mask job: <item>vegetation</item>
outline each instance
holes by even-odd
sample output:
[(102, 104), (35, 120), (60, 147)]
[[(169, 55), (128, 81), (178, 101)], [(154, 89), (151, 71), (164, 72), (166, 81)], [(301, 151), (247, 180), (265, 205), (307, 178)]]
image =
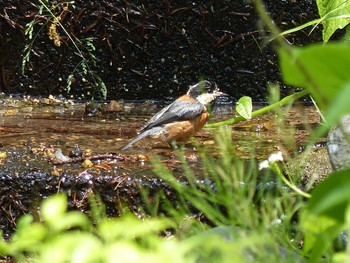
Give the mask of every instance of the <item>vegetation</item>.
[[(69, 10), (69, 8), (74, 8), (74, 1), (61, 2), (55, 5), (50, 5), (48, 0), (39, 0), (40, 6), (37, 16), (26, 25), (25, 35), (26, 35), (29, 43), (24, 47), (24, 54), (22, 62), (22, 75), (25, 72), (27, 63), (29, 63), (33, 45), (36, 39), (46, 27), (49, 23), (49, 39), (52, 40), (54, 45), (58, 47), (64, 43), (66, 44), (71, 43), (76, 52), (75, 53), (81, 60), (69, 76), (67, 76), (66, 87), (67, 93), (69, 93), (72, 83), (72, 79), (77, 68), (81, 67), (85, 76), (90, 76), (92, 79), (96, 89), (99, 91), (102, 99), (106, 99), (107, 95), (107, 89), (105, 84), (99, 75), (94, 72), (93, 67), (96, 66), (97, 60), (94, 54), (95, 48), (92, 38), (79, 39), (69, 33), (63, 24), (62, 19)], [(39, 30), (33, 35), (34, 28), (37, 24), (41, 25)], [(64, 42), (62, 37), (59, 32), (62, 31), (68, 41)]]
[[(40, 210), (41, 222), (35, 222), (30, 214), (18, 221), (18, 229), (9, 242), (2, 241), (0, 245), (1, 255), (9, 255), (21, 261), (54, 262), (246, 262), (296, 262), (304, 260), (311, 262), (343, 262), (349, 260), (349, 244), (345, 242), (337, 243), (340, 234), (350, 232), (350, 183), (349, 170), (334, 173), (307, 194), (298, 188), (298, 176), (286, 174), (279, 153), (260, 165), (261, 172), (253, 159), (246, 163), (236, 157), (229, 129), (220, 128), (216, 138), (220, 154), (216, 157), (207, 156), (205, 149), (200, 150), (202, 169), (201, 176), (193, 173), (180, 148), (177, 153), (184, 171), (184, 180), (179, 182), (159, 160), (155, 160), (154, 172), (169, 183), (178, 193), (178, 203), (170, 203), (162, 192), (149, 201), (146, 189), (144, 195), (147, 204), (141, 220), (128, 213), (120, 218), (110, 219), (105, 216), (98, 198), (91, 197), (92, 210), (89, 216), (73, 211), (66, 212), (67, 201), (64, 196), (59, 195), (44, 201)], [(277, 41), (282, 75), (285, 82), (304, 89), (288, 98), (289, 102), (301, 95), (310, 94), (330, 126), (335, 124), (343, 114), (349, 112), (350, 75), (347, 70), (350, 60), (350, 47), (345, 39), (339, 42), (298, 47), (286, 46), (282, 38), (283, 34), (272, 24), (261, 1), (255, 0), (257, 10)], [(317, 0), (321, 16), (320, 20), (310, 22), (305, 27), (322, 22), (324, 29), (323, 40), (328, 41), (336, 29), (348, 25), (349, 2), (340, 0), (332, 1)], [(255, 114), (250, 112), (250, 100), (244, 97), (239, 106), (242, 118), (249, 118)], [(315, 131), (314, 138), (325, 132), (327, 125), (323, 125)], [(168, 215), (158, 215), (158, 209), (162, 206), (166, 208)], [(277, 102), (274, 107), (281, 106)]]

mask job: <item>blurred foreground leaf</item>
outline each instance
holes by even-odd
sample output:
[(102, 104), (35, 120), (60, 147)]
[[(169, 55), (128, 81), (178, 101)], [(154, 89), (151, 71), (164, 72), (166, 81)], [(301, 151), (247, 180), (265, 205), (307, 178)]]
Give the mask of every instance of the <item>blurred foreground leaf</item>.
[(340, 117), (342, 113), (350, 112), (350, 105), (347, 101), (350, 90), (350, 75), (348, 71), (348, 65), (350, 65), (350, 46), (342, 43), (330, 44), (325, 45), (321, 44), (312, 45), (301, 48), (294, 47), (289, 49), (280, 49), (279, 54), (282, 74), (285, 83), (291, 85), (304, 88), (308, 90), (320, 108), (325, 114), (327, 119), (330, 114), (330, 124), (335, 123)]
[(301, 220), (301, 224), (305, 231), (305, 241), (304, 250), (311, 253), (312, 262), (316, 262), (327, 250), (333, 241), (345, 227), (349, 227), (349, 223), (347, 217), (350, 205), (350, 169), (342, 171), (335, 172), (322, 182), (316, 186), (308, 203), (306, 209), (302, 215)]

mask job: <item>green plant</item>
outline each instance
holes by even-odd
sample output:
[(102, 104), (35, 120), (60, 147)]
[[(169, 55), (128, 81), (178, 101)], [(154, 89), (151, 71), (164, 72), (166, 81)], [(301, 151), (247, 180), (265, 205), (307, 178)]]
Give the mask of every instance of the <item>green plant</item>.
[[(172, 226), (171, 220), (162, 219), (147, 219), (141, 220), (130, 214), (118, 219), (110, 219), (103, 217), (94, 225), (85, 214), (75, 211), (67, 211), (67, 198), (63, 195), (57, 195), (43, 201), (40, 212), (42, 222), (34, 222), (31, 215), (24, 216), (18, 221), (17, 230), (9, 242), (0, 241), (0, 255), (10, 255), (22, 262), (26, 261), (45, 262), (135, 262), (139, 261), (146, 262), (184, 262), (186, 249), (176, 240), (171, 240), (159, 237), (159, 233)], [(173, 255), (169, 259), (169, 254)]]
[(337, 253), (334, 249), (333, 242), (337, 239), (341, 231), (346, 231), (349, 235), (350, 225), (350, 176), (349, 178), (350, 169), (333, 173), (324, 181), (319, 184), (314, 190), (305, 210), (303, 212), (301, 220), (301, 224), (305, 232), (305, 242), (304, 249), (305, 253), (310, 253), (310, 262), (318, 262), (322, 256), (332, 260), (334, 262), (346, 262), (349, 258), (349, 243), (346, 248), (344, 245)]
[[(212, 123), (205, 126), (211, 128), (225, 125), (229, 125), (233, 124), (249, 119), (249, 116), (252, 118), (260, 116), (276, 109), (280, 108), (285, 105), (290, 104), (299, 99), (309, 94), (309, 90), (302, 90), (302, 91), (294, 93), (290, 95), (285, 97), (280, 100), (262, 108), (258, 109), (254, 111), (250, 108), (251, 111), (249, 115), (248, 118), (242, 116), (242, 115), (232, 118), (220, 122)], [(244, 110), (248, 112), (249, 112), (249, 108), (248, 110), (244, 105)], [(240, 109), (235, 108), (237, 109), (235, 110), (239, 113)]]
[[(286, 84), (297, 86), (310, 94), (320, 110), (325, 120), (330, 126), (336, 124), (344, 114), (349, 114), (350, 110), (348, 101), (350, 89), (349, 85), (350, 79), (347, 69), (350, 61), (350, 50), (347, 42), (336, 42), (329, 44), (316, 44), (303, 47), (294, 47), (285, 45), (280, 37), (285, 33), (280, 34), (266, 14), (266, 11), (260, 1), (256, 1), (260, 13), (268, 27), (274, 34), (273, 38), (279, 42), (278, 49), (283, 79)], [(320, 262), (322, 258), (326, 261), (339, 262), (345, 262), (349, 260), (349, 245), (335, 249), (335, 242), (342, 231), (349, 232), (349, 208), (350, 200), (349, 170), (334, 172), (311, 192), (311, 197), (302, 213), (300, 225), (305, 234), (305, 244), (303, 248), (305, 255), (313, 262)], [(321, 1), (317, 1), (321, 18), (318, 22), (323, 22), (323, 36), (325, 43), (330, 37), (338, 28), (344, 28), (349, 22), (349, 1)], [(317, 138), (326, 132), (329, 126), (322, 125), (314, 132), (313, 137)], [(292, 30), (299, 30), (302, 26)]]
[[(200, 165), (200, 172), (194, 172), (190, 162), (186, 160), (183, 149), (179, 149), (177, 155), (180, 160), (183, 171), (182, 180), (177, 180), (167, 167), (161, 164), (159, 159), (155, 160), (155, 173), (169, 184), (178, 194), (178, 202), (172, 203), (162, 200), (161, 202), (172, 217), (183, 220), (190, 214), (198, 212), (205, 221), (196, 227), (196, 220), (187, 220), (184, 229), (205, 229), (212, 227), (224, 228), (229, 227), (231, 232), (235, 230), (242, 233), (247, 243), (244, 243), (239, 234), (233, 234), (237, 240), (231, 244), (232, 253), (238, 255), (244, 255), (244, 251), (259, 250), (259, 257), (255, 258), (258, 262), (269, 259), (273, 262), (280, 259), (279, 254), (279, 246), (289, 247), (291, 252), (298, 249), (295, 247), (298, 242), (291, 244), (289, 240), (292, 229), (291, 221), (293, 216), (303, 204), (302, 197), (293, 192), (282, 188), (283, 182), (276, 177), (273, 169), (265, 169), (260, 175), (254, 159), (247, 161), (241, 160), (235, 156), (235, 149), (231, 134), (231, 129), (221, 127), (214, 138), (218, 144), (218, 155), (208, 156), (207, 152), (197, 145), (201, 156)], [(264, 245), (270, 248), (274, 253), (267, 256), (266, 252), (270, 249), (264, 250)], [(187, 235), (179, 229), (177, 235)], [(269, 181), (275, 182), (271, 190)], [(264, 242), (257, 236), (264, 236)], [(242, 260), (248, 260), (243, 256)], [(179, 225), (185, 224), (180, 222)]]
[(350, 2), (347, 0), (316, 0), (320, 18), (306, 23), (291, 29), (282, 32), (274, 35), (271, 40), (302, 30), (308, 27), (313, 26), (310, 32), (310, 35), (319, 24), (323, 25), (322, 35), (323, 33), (323, 41), (328, 42), (331, 37), (335, 32), (336, 30), (341, 29), (345, 27), (349, 24), (350, 20)]
[[(67, 94), (71, 91), (72, 79), (78, 67), (81, 67), (85, 75), (89, 75), (92, 79), (95, 86), (100, 92), (102, 99), (107, 99), (107, 88), (101, 77), (93, 71), (92, 66), (96, 66), (97, 59), (94, 54), (95, 48), (92, 38), (79, 39), (69, 33), (63, 24), (62, 19), (63, 15), (69, 11), (70, 6), (74, 7), (74, 1), (70, 1), (59, 3), (50, 7), (50, 1), (46, 0), (38, 0), (40, 4), (40, 7), (37, 14), (32, 21), (26, 25), (25, 34), (30, 42), (24, 46), (24, 55), (22, 61), (22, 74), (24, 74), (27, 64), (30, 60), (30, 55), (36, 40), (43, 32), (47, 25), (49, 24), (49, 39), (53, 41), (54, 45), (59, 48), (62, 44), (62, 38), (59, 32), (61, 30), (73, 46), (76, 51), (75, 54), (77, 54), (81, 60), (76, 66), (67, 78), (66, 85)], [(34, 36), (34, 28), (39, 20), (44, 22)], [(87, 56), (84, 54), (87, 53)]]
[[(319, 107), (327, 123), (331, 126), (337, 123), (344, 114), (349, 114), (350, 110), (348, 99), (350, 92), (350, 79), (347, 68), (350, 61), (350, 47), (344, 43), (334, 43), (325, 45), (317, 44), (301, 48), (291, 48), (288, 50), (280, 49), (281, 68), (284, 79), (286, 83), (301, 87), (308, 90)], [(350, 190), (350, 186), (348, 182), (349, 174), (349, 170), (333, 173), (323, 182), (315, 187), (311, 194), (311, 198), (305, 210), (301, 219), (301, 225), (305, 231), (305, 243), (304, 250), (310, 257), (310, 262), (318, 262), (323, 256), (329, 260), (342, 262), (349, 259), (348, 252), (350, 248), (336, 252), (333, 247), (333, 243), (337, 238), (341, 231), (349, 231), (350, 227), (349, 222), (348, 209), (350, 202), (349, 194)], [(328, 131), (328, 126), (324, 125), (318, 128), (313, 136), (316, 138)]]

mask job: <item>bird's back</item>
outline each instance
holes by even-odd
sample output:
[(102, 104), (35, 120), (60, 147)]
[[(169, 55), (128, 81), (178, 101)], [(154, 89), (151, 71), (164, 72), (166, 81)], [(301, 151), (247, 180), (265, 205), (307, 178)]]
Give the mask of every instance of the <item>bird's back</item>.
[(178, 121), (189, 120), (194, 118), (199, 115), (205, 110), (205, 106), (195, 100), (193, 101), (178, 99), (154, 115), (140, 130), (140, 132), (150, 129), (154, 127)]

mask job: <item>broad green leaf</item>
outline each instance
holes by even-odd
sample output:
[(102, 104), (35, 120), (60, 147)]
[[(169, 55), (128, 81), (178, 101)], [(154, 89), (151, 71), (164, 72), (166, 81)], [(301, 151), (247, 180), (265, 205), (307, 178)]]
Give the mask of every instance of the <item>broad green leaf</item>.
[(312, 249), (314, 245), (314, 244), (317, 240), (317, 235), (322, 234), (324, 234), (327, 229), (329, 229), (333, 227), (338, 224), (339, 225), (337, 221), (327, 216), (323, 216), (318, 214), (309, 213), (311, 212), (307, 210), (301, 214), (301, 224), (305, 232), (306, 240), (307, 241), (304, 246), (304, 250), (308, 251)]
[(324, 115), (329, 125), (332, 126), (336, 124), (344, 114), (350, 113), (350, 105), (349, 101), (350, 95), (350, 82), (348, 83), (344, 83), (346, 84), (342, 87), (333, 101), (331, 101), (330, 105)]
[(246, 119), (251, 119), (252, 115), (252, 100), (251, 98), (247, 96), (242, 96), (238, 101), (236, 106), (236, 110), (239, 115)]
[(334, 240), (339, 234), (343, 229), (344, 226), (325, 216), (316, 216), (307, 214), (307, 216), (302, 216), (301, 223), (304, 233), (304, 244), (303, 249), (305, 253), (309, 253), (310, 263), (316, 262), (320, 262), (321, 258), (329, 248)]
[(11, 255), (11, 253), (13, 250), (13, 249), (10, 244), (1, 238), (0, 243), (0, 254), (3, 255)]
[(345, 222), (345, 217), (346, 211), (350, 202), (350, 169), (347, 170), (336, 172), (330, 175), (322, 182), (317, 185), (312, 192), (312, 196), (308, 202), (307, 207), (307, 213), (315, 215), (323, 215), (335, 220), (342, 224)]
[(283, 78), (285, 83), (291, 85), (308, 89), (311, 94), (321, 109), (322, 110), (326, 110), (334, 99), (338, 96), (343, 88), (347, 88), (350, 81), (350, 76), (348, 68), (350, 64), (350, 45), (331, 43), (326, 45), (316, 44), (301, 48), (297, 47), (288, 49), (279, 49), (280, 64)]
[(346, 251), (341, 251), (343, 252), (337, 252), (337, 253), (333, 255), (332, 259), (332, 263), (342, 263), (347, 262), (348, 258), (348, 255)]
[(19, 219), (16, 224), (17, 226), (18, 231), (22, 231), (20, 230), (25, 229), (29, 227), (30, 227), (34, 220), (32, 215), (28, 214), (26, 215), (25, 215), (19, 218)]
[(305, 234), (305, 243), (303, 248), (305, 252), (311, 252), (310, 256), (311, 262), (317, 262), (330, 246), (332, 242), (346, 226), (349, 217), (350, 193), (350, 169), (342, 171), (336, 172), (332, 174), (322, 182), (315, 187), (304, 211), (301, 216), (301, 226), (303, 227)]
[(326, 43), (329, 39), (337, 29), (341, 29), (345, 27), (350, 21), (350, 1), (344, 0), (316, 0), (317, 4), (319, 13), (321, 18), (325, 20), (322, 21), (323, 27), (323, 39)]

